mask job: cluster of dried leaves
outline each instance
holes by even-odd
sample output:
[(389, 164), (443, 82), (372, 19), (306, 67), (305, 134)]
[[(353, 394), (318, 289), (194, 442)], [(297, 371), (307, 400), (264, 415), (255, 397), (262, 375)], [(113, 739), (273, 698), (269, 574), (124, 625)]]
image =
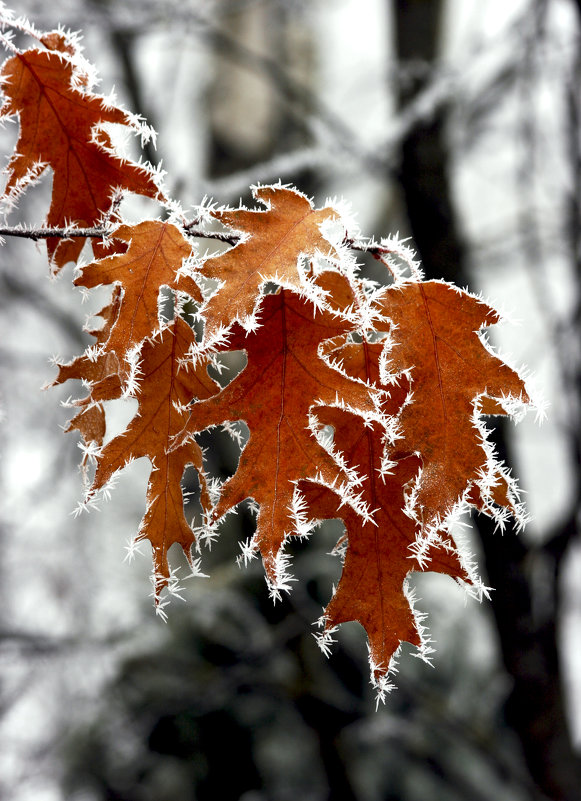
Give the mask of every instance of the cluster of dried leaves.
[[(85, 444), (85, 464), (96, 468), (84, 502), (91, 504), (130, 460), (146, 457), (151, 465), (145, 512), (135, 541), (149, 540), (153, 553), (156, 601), (160, 610), (173, 580), (167, 552), (177, 542), (195, 570), (200, 539), (213, 535), (220, 520), (246, 498), (253, 498), (258, 510), (254, 537), (242, 547), (246, 558), (260, 551), (271, 592), (289, 589), (285, 541), (309, 533), (318, 520), (341, 517), (346, 531), (336, 547), (344, 559), (342, 578), (323, 616), (323, 648), (340, 622), (358, 620), (368, 633), (373, 679), (382, 693), (388, 686), (387, 674), (402, 640), (415, 644), (425, 655), (430, 649), (413, 606), (407, 579), (411, 570), (437, 570), (463, 582), (477, 594), (484, 591), (469, 560), (460, 550), (450, 527), (459, 513), (470, 505), (502, 522), (509, 513), (523, 520), (514, 481), (495, 457), (482, 418), (513, 413), (529, 402), (522, 379), (493, 353), (481, 330), (499, 321), (496, 312), (479, 299), (444, 282), (424, 281), (412, 254), (396, 240), (357, 241), (352, 220), (334, 203), (318, 209), (298, 190), (279, 185), (254, 188), (255, 209), (203, 208), (194, 222), (164, 196), (160, 177), (148, 166), (121, 158), (112, 144), (111, 124), (143, 132), (142, 122), (91, 91), (94, 79), (74, 37), (59, 30), (43, 34), (0, 8), (4, 27), (34, 35), (39, 46), (21, 51), (5, 32), (2, 39), (12, 53), (0, 71), (5, 98), (0, 117), (19, 116), (20, 133), (2, 200), (10, 205), (47, 167), (52, 169), (53, 183), (47, 226), (65, 231), (46, 240), (54, 271), (79, 258), (85, 242), (74, 229), (100, 226), (101, 238), (92, 238), (94, 261), (78, 267), (74, 284), (87, 290), (104, 284), (112, 287), (111, 301), (99, 314), (103, 324), (90, 332), (95, 342), (70, 364), (59, 364), (55, 384), (78, 378), (88, 393), (77, 401), (69, 430), (79, 430)], [(234, 421), (244, 421), (250, 432), (234, 475), (219, 487), (205, 476), (203, 454), (195, 435), (217, 425), (232, 430)], [(119, 218), (119, 198), (131, 192), (158, 200), (166, 217), (128, 225)], [(105, 402), (135, 396), (140, 407), (125, 431), (107, 442)], [(195, 533), (185, 515), (181, 481), (188, 464), (197, 472), (204, 526)], [(371, 251), (385, 266), (385, 286), (361, 279), (353, 245)], [(244, 352), (247, 364), (223, 389), (211, 374), (226, 353)], [(162, 317), (160, 288), (171, 294), (172, 319)], [(228, 244), (200, 255), (217, 229)], [(198, 322), (194, 329), (186, 320), (185, 306)]]

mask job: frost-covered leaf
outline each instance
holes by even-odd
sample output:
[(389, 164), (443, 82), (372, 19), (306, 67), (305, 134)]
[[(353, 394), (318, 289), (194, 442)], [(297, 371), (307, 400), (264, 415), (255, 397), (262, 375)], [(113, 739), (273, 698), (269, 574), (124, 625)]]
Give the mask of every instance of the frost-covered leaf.
[(367, 388), (328, 366), (318, 353), (320, 344), (325, 340), (349, 332), (350, 323), (325, 311), (316, 311), (311, 303), (290, 291), (282, 289), (276, 294), (267, 295), (263, 301), (259, 328), (247, 334), (238, 324), (234, 326), (228, 347), (232, 350), (245, 350), (248, 356), (248, 366), (218, 395), (194, 406), (186, 430), (193, 433), (232, 420), (244, 419), (250, 430), (250, 438), (243, 452), (235, 475), (225, 483), (213, 515), (216, 520), (246, 498), (253, 497), (260, 507), (253, 544), (261, 552), (270, 582), (275, 587), (283, 583), (279, 556), (285, 537), (293, 531), (294, 523), (291, 510), (295, 482), (301, 479), (318, 477), (328, 484), (346, 482), (345, 473), (329, 453), (324, 450), (309, 428), (309, 410), (315, 403), (331, 405), (342, 402), (365, 413), (376, 412), (374, 398)]
[(149, 539), (153, 547), (155, 574), (161, 577), (156, 587), (158, 593), (169, 576), (167, 553), (172, 544), (179, 543), (189, 559), (195, 536), (185, 518), (181, 482), (186, 465), (191, 464), (196, 468), (200, 485), (200, 498), (203, 508), (209, 510), (210, 503), (203, 467), (201, 450), (195, 441), (189, 440), (169, 452), (169, 445), (173, 437), (181, 431), (188, 418), (187, 406), (195, 398), (208, 398), (220, 389), (207, 372), (207, 362), (199, 361), (195, 369), (187, 364), (187, 354), (195, 339), (193, 330), (180, 317), (156, 338), (145, 342), (142, 350), (141, 377), (138, 411), (125, 432), (116, 437), (103, 448), (89, 497), (106, 485), (117, 471), (121, 470), (130, 460), (147, 457), (153, 467), (148, 485), (146, 511), (140, 527), (138, 539)]
[(472, 295), (444, 282), (409, 282), (389, 288), (382, 299), (381, 310), (393, 323), (393, 345), (387, 354), (389, 369), (396, 373), (407, 371), (411, 377), (412, 400), (403, 410), (400, 419), (402, 438), (397, 445), (393, 456), (418, 453), (422, 463), (415, 499), (417, 513), (426, 528), (437, 525), (451, 512), (455, 504), (477, 483), (493, 482), (498, 470), (491, 448), (485, 441), (485, 432), (478, 411), (480, 398), (497, 399), (493, 406), (496, 414), (507, 413), (499, 400), (510, 398), (529, 402), (523, 380), (485, 345), (480, 332), (483, 327), (495, 324), (499, 318), (493, 309)]
[[(106, 99), (89, 91), (86, 77), (80, 74), (70, 50), (75, 48), (57, 37), (44, 42), (53, 50), (32, 49), (17, 53), (5, 62), (0, 72), (5, 103), (0, 110), (0, 117), (19, 116), (20, 133), (16, 147), (8, 166), (9, 177), (4, 192), (4, 199), (15, 199), (25, 187), (49, 166), (53, 172), (52, 197), (47, 223), (52, 227), (63, 227), (73, 222), (78, 227), (93, 227), (110, 209), (115, 192), (122, 190), (156, 198), (160, 193), (151, 170), (116, 155), (103, 125), (113, 123), (135, 129), (135, 123), (126, 112), (107, 103)], [(81, 238), (66, 240), (55, 237), (47, 240), (48, 254), (59, 269), (69, 261), (77, 261), (85, 240)], [(94, 246), (96, 256), (106, 253), (97, 241)]]
[[(364, 627), (368, 635), (375, 682), (388, 673), (392, 660), (402, 641), (407, 641), (425, 650), (427, 642), (411, 606), (408, 590), (408, 577), (412, 570), (420, 569), (410, 548), (416, 542), (417, 524), (406, 512), (406, 495), (419, 466), (419, 459), (413, 456), (400, 460), (386, 473), (382, 463), (386, 446), (385, 432), (376, 421), (365, 426), (360, 417), (339, 409), (325, 409), (320, 415), (320, 421), (335, 428), (335, 446), (344, 453), (348, 465), (356, 465), (364, 479), (359, 489), (360, 499), (372, 512), (372, 519), (363, 517), (336, 492), (309, 482), (301, 482), (299, 488), (307, 504), (309, 517), (316, 519), (343, 518), (346, 531), (346, 555), (340, 582), (324, 614), (325, 626), (327, 631), (344, 622), (358, 620)], [(468, 581), (468, 574), (453, 543), (448, 539), (431, 545), (421, 569), (437, 571)]]
[(184, 261), (192, 257), (192, 246), (174, 225), (156, 220), (149, 220), (134, 226), (121, 226), (114, 233), (114, 238), (128, 245), (127, 250), (86, 265), (74, 282), (76, 286), (92, 288), (102, 285), (117, 284), (122, 288), (120, 308), (105, 345), (106, 351), (115, 353), (121, 361), (145, 339), (159, 331), (161, 326), (158, 307), (159, 290), (163, 285), (188, 293), (194, 300), (201, 301), (202, 296), (199, 288), (191, 276), (181, 271)]
[(210, 342), (221, 327), (227, 328), (235, 321), (243, 322), (254, 314), (258, 302), (260, 287), (270, 280), (286, 287), (304, 291), (305, 279), (298, 263), (301, 256), (306, 260), (318, 253), (338, 257), (337, 252), (320, 231), (322, 223), (336, 219), (338, 213), (330, 207), (317, 210), (305, 196), (296, 190), (279, 186), (265, 186), (253, 189), (254, 197), (266, 206), (266, 210), (235, 209), (213, 212), (214, 217), (243, 236), (237, 244), (222, 255), (206, 260), (200, 272), (205, 276), (224, 283), (209, 300), (204, 310), (206, 340)]

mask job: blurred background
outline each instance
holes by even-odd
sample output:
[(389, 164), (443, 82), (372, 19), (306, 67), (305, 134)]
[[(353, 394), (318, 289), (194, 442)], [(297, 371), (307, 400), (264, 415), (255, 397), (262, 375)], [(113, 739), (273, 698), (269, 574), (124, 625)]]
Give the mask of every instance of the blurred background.
[[(114, 85), (119, 101), (155, 126), (159, 143), (144, 156), (167, 170), (167, 190), (193, 214), (204, 196), (235, 205), (253, 182), (291, 182), (322, 206), (328, 196), (350, 201), (363, 234), (411, 236), (427, 274), (479, 291), (508, 318), (490, 337), (514, 366), (527, 365), (550, 408), (542, 428), (532, 418), (496, 430), (497, 446), (518, 474), (533, 519), (523, 534), (494, 532), (485, 519), (476, 519), (467, 535), (493, 597), (478, 605), (447, 577), (428, 574), (412, 578), (436, 646), (433, 670), (403, 646), (396, 691), (376, 710), (363, 631), (357, 624), (343, 625), (331, 658), (322, 656), (311, 633), (341, 568), (329, 555), (341, 526), (331, 522), (293, 552), (294, 592), (273, 607), (258, 561), (241, 570), (234, 561), (253, 524), (247, 508), (229, 520), (201, 567), (212, 578), (187, 581), (184, 602), (173, 601), (167, 625), (155, 617), (150, 595), (149, 553), (129, 565), (122, 560), (142, 514), (148, 465), (136, 462), (123, 473), (112, 499), (100, 512), (72, 517), (82, 491), (76, 436), (61, 434), (70, 413), (59, 405), (74, 389), (40, 389), (57, 374), (47, 357), (73, 358), (88, 344), (81, 326), (103, 297), (82, 308), (70, 266), (51, 282), (43, 244), (9, 239), (0, 250), (0, 685), (0, 797), (17, 801), (234, 801), (343, 801), (578, 800), (581, 796), (581, 548), (578, 529), (581, 480), (579, 330), (581, 326), (581, 0), (558, 0), (57, 0), (19, 0), (16, 9), (45, 31), (60, 25), (83, 33), (86, 56), (99, 70), (105, 95)], [(11, 224), (42, 221), (48, 209), (49, 174), (6, 220)], [(226, 436), (209, 455), (213, 471), (224, 478), (236, 465)], [(136, 408), (116, 403), (110, 437), (122, 429)], [(0, 146), (8, 159), (17, 136), (16, 125), (0, 130)], [(136, 219), (156, 208), (137, 204), (127, 209)], [(363, 268), (373, 277), (374, 260)]]

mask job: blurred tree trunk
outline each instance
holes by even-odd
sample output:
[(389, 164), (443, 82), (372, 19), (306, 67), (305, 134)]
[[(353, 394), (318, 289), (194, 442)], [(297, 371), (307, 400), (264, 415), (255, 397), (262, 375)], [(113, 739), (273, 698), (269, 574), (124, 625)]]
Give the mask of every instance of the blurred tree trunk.
[[(566, 530), (554, 532), (545, 548), (534, 551), (511, 530), (502, 538), (494, 532), (493, 522), (481, 515), (477, 522), (483, 545), (488, 580), (495, 589), (492, 602), (504, 664), (514, 683), (505, 708), (507, 722), (518, 735), (530, 773), (542, 793), (550, 798), (568, 801), (578, 800), (581, 784), (581, 766), (572, 749), (566, 716), (557, 643), (558, 585), (560, 564), (575, 523), (569, 519)], [(405, 140), (402, 147), (399, 180), (412, 234), (428, 278), (442, 278), (462, 286), (467, 285), (466, 252), (454, 211), (449, 174), (449, 160), (445, 134), (446, 112), (445, 107), (428, 122), (417, 126)], [(439, 26), (444, 4), (441, 0), (396, 0), (395, 9), (398, 55), (401, 66), (435, 62), (439, 38)], [(542, 569), (550, 588), (550, 608), (540, 617), (534, 613), (533, 563)], [(413, 69), (400, 88), (400, 103), (403, 107), (421, 90), (433, 71), (426, 69)], [(508, 443), (500, 426), (494, 434), (500, 458), (508, 459)]]

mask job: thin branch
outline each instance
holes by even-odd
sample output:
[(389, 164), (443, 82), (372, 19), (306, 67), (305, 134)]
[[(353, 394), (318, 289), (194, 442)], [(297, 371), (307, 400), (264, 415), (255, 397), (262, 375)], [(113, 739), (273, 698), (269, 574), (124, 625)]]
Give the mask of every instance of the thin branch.
[[(114, 231), (108, 228), (100, 228), (96, 227), (81, 229), (55, 228), (39, 228), (29, 229), (18, 226), (0, 228), (0, 236), (10, 236), (29, 239), (35, 241), (55, 237), (69, 238), (74, 237), (97, 238), (114, 238)], [(241, 237), (235, 233), (230, 234), (225, 232), (209, 231), (199, 227), (199, 220), (197, 219), (184, 225), (183, 230), (192, 238), (210, 239), (234, 246), (240, 242)], [(371, 253), (376, 259), (394, 251), (390, 248), (383, 246), (372, 240), (358, 239), (346, 235), (341, 243), (352, 250)]]
[(184, 225), (183, 229), (190, 237), (205, 239), (212, 239), (234, 246), (238, 244), (242, 237), (236, 234), (229, 234), (225, 232), (208, 231), (198, 227), (199, 223), (199, 218)]
[(4, 227), (0, 228), (0, 236), (10, 236), (30, 239), (36, 241), (53, 237), (57, 238), (61, 237), (66, 239), (75, 237), (88, 238), (101, 238), (109, 236), (111, 233), (110, 229), (99, 228), (95, 227), (89, 228), (38, 228), (28, 229), (20, 226)]

